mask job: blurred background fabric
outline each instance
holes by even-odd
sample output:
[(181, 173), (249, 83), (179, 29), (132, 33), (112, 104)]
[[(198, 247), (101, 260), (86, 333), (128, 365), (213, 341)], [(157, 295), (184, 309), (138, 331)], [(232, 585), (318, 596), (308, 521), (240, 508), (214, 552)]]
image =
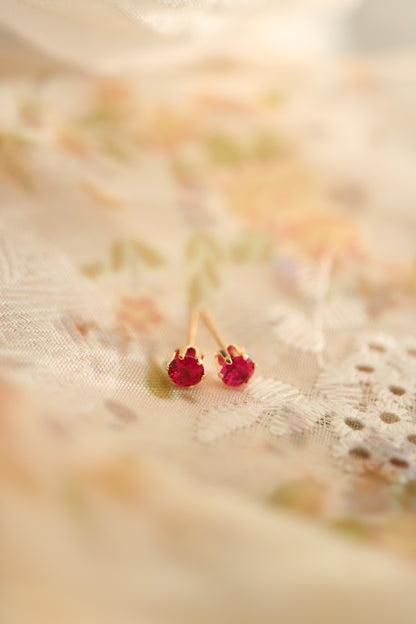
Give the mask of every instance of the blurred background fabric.
[[(0, 621), (5, 624), (166, 624), (383, 623), (415, 621), (416, 495), (416, 176), (416, 6), (409, 0), (144, 1), (136, 0), (0, 0)], [(253, 378), (245, 388), (226, 388), (216, 376), (213, 340), (203, 326), (198, 328), (197, 345), (205, 355), (206, 379), (191, 390), (173, 386), (164, 369), (174, 350), (186, 341), (189, 306), (207, 306), (227, 341), (242, 344), (259, 365)]]
[(3, 0), (0, 9), (1, 22), (20, 36), (57, 58), (75, 64), (80, 68), (101, 71), (145, 70), (161, 64), (189, 61), (207, 53), (235, 55), (239, 57), (257, 58), (264, 62), (273, 62), (277, 53), (294, 57), (331, 51), (344, 48), (376, 50), (414, 45), (416, 34), (416, 9), (411, 0), (401, 0), (399, 5), (392, 0), (386, 0), (382, 3), (356, 0), (242, 0), (235, 2), (220, 0), (159, 1), (151, 0), (91, 0), (86, 3), (80, 0), (67, 1), (63, 0)]

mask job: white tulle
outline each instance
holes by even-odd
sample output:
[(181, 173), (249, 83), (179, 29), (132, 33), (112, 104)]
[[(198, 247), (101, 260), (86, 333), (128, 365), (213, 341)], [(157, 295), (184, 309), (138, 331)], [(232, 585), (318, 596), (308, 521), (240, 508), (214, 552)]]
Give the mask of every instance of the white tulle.
[[(177, 59), (191, 61), (193, 57), (208, 52), (221, 53), (239, 50), (242, 54), (258, 54), (265, 58), (272, 56), (277, 51), (289, 49), (309, 53), (314, 49), (326, 48), (333, 45), (334, 17), (357, 5), (358, 0), (113, 0), (3, 0), (0, 4), (0, 23), (57, 59), (88, 69), (110, 71), (140, 67), (147, 68), (156, 62), (163, 64)], [(331, 28), (327, 28), (329, 18)]]

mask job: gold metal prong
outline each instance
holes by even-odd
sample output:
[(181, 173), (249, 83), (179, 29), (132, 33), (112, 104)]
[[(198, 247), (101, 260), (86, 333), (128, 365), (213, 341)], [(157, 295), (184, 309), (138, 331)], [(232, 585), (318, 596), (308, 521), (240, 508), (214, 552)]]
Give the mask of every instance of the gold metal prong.
[(240, 345), (231, 344), (228, 348), (228, 352), (229, 352), (232, 358), (233, 355), (242, 356), (242, 357), (246, 356), (246, 353), (243, 347), (239, 346)]
[(179, 359), (183, 360), (186, 354), (189, 347), (187, 346), (181, 346), (178, 351), (178, 355)]
[(228, 364), (232, 364), (232, 359), (227, 349), (222, 349), (218, 352), (225, 361)]
[(203, 364), (204, 355), (200, 353), (200, 351), (195, 347), (191, 345), (186, 345), (186, 346), (179, 347), (175, 353), (175, 355), (177, 351), (179, 359), (183, 360), (186, 356), (188, 349), (194, 349), (195, 353), (195, 358), (197, 359), (198, 363), (199, 364)]

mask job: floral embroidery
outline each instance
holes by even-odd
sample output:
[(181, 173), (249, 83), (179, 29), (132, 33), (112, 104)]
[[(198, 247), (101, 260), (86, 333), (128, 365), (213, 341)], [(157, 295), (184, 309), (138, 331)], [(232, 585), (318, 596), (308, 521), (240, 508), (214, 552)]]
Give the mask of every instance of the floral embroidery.
[(121, 296), (118, 300), (115, 306), (115, 315), (118, 322), (124, 327), (134, 332), (149, 332), (162, 321), (162, 316), (153, 300), (145, 296), (141, 295), (130, 294)]

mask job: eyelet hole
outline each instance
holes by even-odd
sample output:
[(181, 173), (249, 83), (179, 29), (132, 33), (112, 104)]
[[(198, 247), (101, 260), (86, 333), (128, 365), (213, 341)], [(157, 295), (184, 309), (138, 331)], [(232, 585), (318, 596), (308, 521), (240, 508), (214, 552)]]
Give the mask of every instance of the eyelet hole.
[(399, 468), (403, 468), (404, 469), (409, 467), (409, 463), (406, 460), (399, 458), (394, 457), (390, 459), (390, 463), (394, 466)]
[(360, 430), (364, 429), (365, 425), (358, 419), (354, 418), (345, 418), (344, 423), (349, 427), (354, 430)]
[(382, 353), (384, 353), (386, 350), (387, 349), (383, 346), (378, 344), (372, 343), (370, 343), (369, 346), (370, 349), (377, 352)]
[(374, 372), (374, 367), (373, 367), (369, 365), (357, 365), (356, 368), (358, 371), (363, 372), (371, 373)]
[(366, 460), (370, 458), (371, 456), (369, 452), (365, 448), (361, 447), (356, 447), (351, 449), (350, 448), (349, 455), (352, 457), (357, 459)]
[(400, 421), (400, 419), (396, 414), (389, 412), (384, 412), (380, 414), (380, 419), (387, 424), (394, 424)]

